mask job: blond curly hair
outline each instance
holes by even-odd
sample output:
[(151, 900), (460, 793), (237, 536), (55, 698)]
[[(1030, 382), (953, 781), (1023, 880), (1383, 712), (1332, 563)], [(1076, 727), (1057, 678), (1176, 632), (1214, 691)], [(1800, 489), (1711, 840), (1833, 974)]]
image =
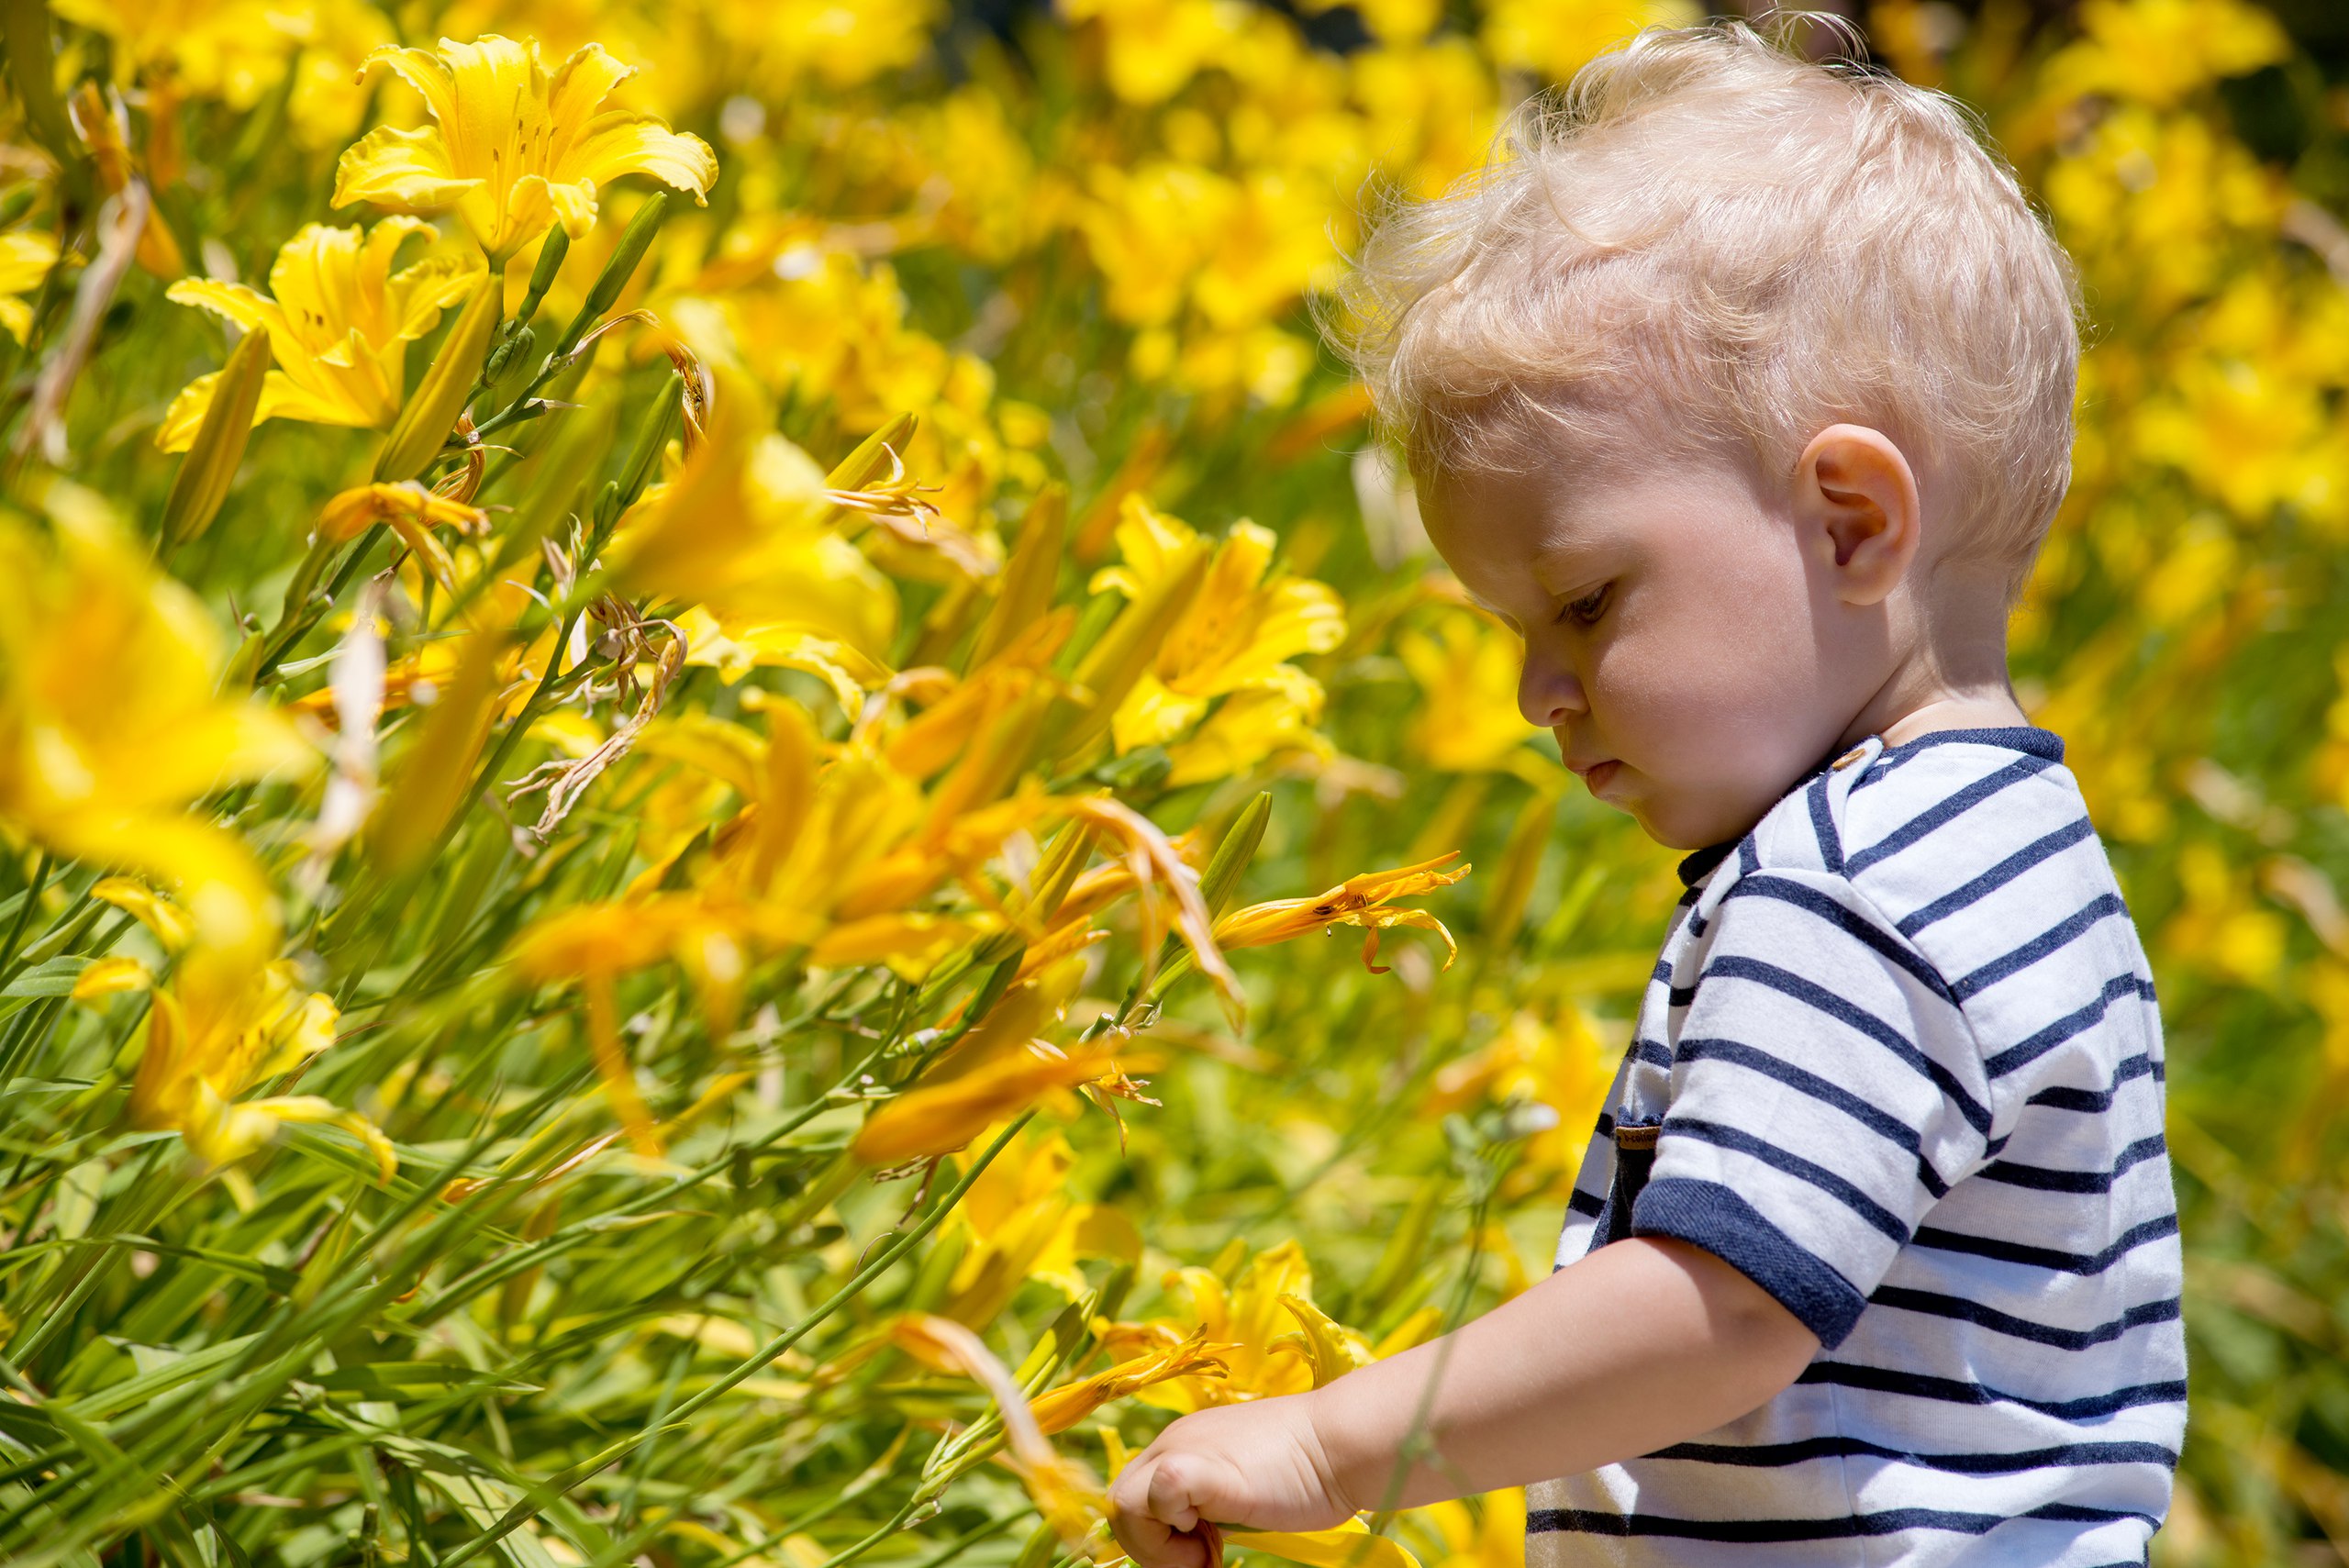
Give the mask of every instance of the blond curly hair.
[(1841, 419), (1876, 426), (1903, 446), (1926, 483), (1928, 550), (1998, 567), (2015, 595), (2068, 484), (2081, 306), (2075, 269), (1968, 111), (1949, 97), (1846, 62), (1816, 63), (1741, 22), (1647, 31), (1587, 64), (1564, 89), (1527, 101), (1502, 131), (1485, 167), (1433, 199), (1389, 198), (1379, 206), (1350, 274), (1322, 306), (1325, 328), (1368, 384), (1382, 424), (1422, 473), (1541, 459), (1540, 432), (1564, 428), (1595, 458), (1736, 441), (1766, 471), (1789, 473), (1812, 434)]

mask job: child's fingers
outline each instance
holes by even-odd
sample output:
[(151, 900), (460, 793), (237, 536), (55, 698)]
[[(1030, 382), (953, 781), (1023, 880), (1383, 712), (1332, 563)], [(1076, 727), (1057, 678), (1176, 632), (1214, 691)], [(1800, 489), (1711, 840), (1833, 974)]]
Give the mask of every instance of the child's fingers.
[(1185, 1505), (1179, 1475), (1161, 1479), (1165, 1461), (1144, 1454), (1113, 1483), (1108, 1501), (1109, 1520), (1114, 1534), (1139, 1568), (1220, 1568), (1219, 1537), (1212, 1547), (1191, 1527), (1206, 1524)]
[(1198, 1510), (1193, 1464), (1186, 1454), (1171, 1454), (1153, 1466), (1148, 1476), (1145, 1496), (1146, 1512), (1177, 1530), (1188, 1533), (1202, 1522)]

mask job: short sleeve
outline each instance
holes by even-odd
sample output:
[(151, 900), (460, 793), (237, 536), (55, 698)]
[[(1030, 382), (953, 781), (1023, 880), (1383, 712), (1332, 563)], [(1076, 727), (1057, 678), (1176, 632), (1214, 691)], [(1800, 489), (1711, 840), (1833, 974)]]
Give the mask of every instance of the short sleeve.
[(1987, 1159), (1991, 1121), (1987, 1077), (1971, 1029), (1940, 973), (1845, 879), (1829, 873), (1768, 870), (1742, 876), (1714, 908), (1711, 928), (1686, 956), (1699, 962), (1679, 1029), (1653, 1172), (1632, 1208), (1631, 1234), (1675, 1238), (1714, 1253), (1753, 1279), (1831, 1348), (1845, 1337), (1928, 1208)]

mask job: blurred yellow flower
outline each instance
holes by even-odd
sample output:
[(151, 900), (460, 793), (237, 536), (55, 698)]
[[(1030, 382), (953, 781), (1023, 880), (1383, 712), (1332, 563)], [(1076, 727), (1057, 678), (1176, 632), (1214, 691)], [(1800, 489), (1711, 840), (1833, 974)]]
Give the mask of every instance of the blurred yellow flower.
[(1497, 64), (1530, 71), (1551, 81), (1564, 83), (1593, 57), (1648, 26), (1687, 27), (1702, 21), (1705, 10), (1692, 0), (1490, 0), (1483, 8), (1482, 41)]
[[(1217, 547), (1203, 584), (1116, 711), (1111, 730), (1119, 753), (1143, 745), (1170, 743), (1196, 726), (1215, 698), (1254, 689), (1275, 693), (1290, 715), (1319, 707), (1319, 684), (1284, 662), (1302, 653), (1329, 651), (1344, 639), (1345, 627), (1342, 601), (1324, 584), (1282, 573), (1268, 575), (1279, 541), (1269, 530), (1243, 519)], [(1129, 495), (1116, 533), (1123, 564), (1103, 569), (1091, 580), (1093, 592), (1113, 588), (1137, 601), (1164, 577), (1197, 537), (1188, 526)], [(1279, 728), (1274, 708), (1261, 706), (1256, 723)], [(1244, 752), (1235, 731), (1224, 744)]]
[(1564, 1197), (1588, 1149), (1596, 1120), (1622, 1054), (1621, 1030), (1605, 1031), (1586, 1008), (1569, 997), (1513, 1010), (1493, 1041), (1440, 1068), (1419, 1113), (1431, 1120), (1464, 1109), (1520, 1097), (1549, 1108), (1548, 1123), (1524, 1140), (1522, 1155), (1509, 1170), (1505, 1189), (1513, 1201)]
[(1116, 1206), (1078, 1202), (1069, 1191), (1068, 1177), (1076, 1159), (1063, 1133), (1056, 1129), (1039, 1136), (1031, 1130), (1002, 1152), (975, 1181), (948, 1222), (968, 1243), (949, 1281), (943, 1315), (977, 1329), (995, 1321), (1025, 1280), (1041, 1280), (1072, 1301), (1090, 1288), (1076, 1264), (1085, 1256), (1138, 1261), (1142, 1244), (1130, 1218)]
[(602, 106), (611, 92), (634, 72), (595, 44), (584, 45), (550, 75), (535, 41), (486, 35), (469, 44), (443, 38), (437, 50), (381, 49), (369, 55), (362, 72), (384, 64), (422, 95), (436, 125), (412, 130), (379, 126), (344, 153), (338, 166), (334, 206), (366, 201), (412, 214), (455, 210), (492, 261), (498, 263), (554, 223), (577, 240), (595, 225), (599, 186), (627, 173), (646, 173), (703, 202), (718, 172), (714, 153), (698, 137), (673, 131), (657, 117)]
[(0, 511), (0, 820), (61, 852), (98, 864), (135, 868), (174, 884), (205, 941), (252, 954), (274, 939), (274, 902), (259, 865), (239, 837), (184, 809), (204, 792), (235, 781), (308, 772), (319, 760), (285, 718), (252, 699), (217, 694), (222, 651), (211, 616), (188, 589), (156, 573), (92, 493), (52, 480), (46, 495), (50, 537), (17, 516)]
[(53, 236), (38, 230), (21, 229), (0, 234), (0, 327), (20, 344), (24, 342), (32, 319), (30, 306), (23, 297), (39, 287), (57, 261), (58, 249)]
[(1397, 1521), (1398, 1534), (1419, 1548), (1418, 1556), (1431, 1568), (1524, 1568), (1525, 1496), (1522, 1488), (1506, 1488), (1474, 1498), (1454, 1499), (1409, 1510)]
[(1166, 784), (1171, 787), (1235, 775), (1275, 755), (1310, 767), (1327, 761), (1336, 753), (1329, 740), (1315, 728), (1321, 718), (1326, 695), (1319, 683), (1292, 665), (1280, 665), (1262, 683), (1232, 693), (1186, 739), (1167, 747), (1170, 764)]
[(320, 536), (330, 540), (349, 540), (377, 522), (388, 525), (439, 582), (455, 592), (455, 564), (433, 529), (445, 527), (463, 536), (486, 534), (489, 517), (482, 509), (435, 493), (415, 480), (393, 484), (373, 483), (339, 493), (321, 510), (317, 527)]
[(988, 1128), (1039, 1102), (1054, 1091), (1117, 1077), (1116, 1052), (1099, 1046), (1079, 1046), (1072, 1053), (1039, 1041), (1016, 1049), (941, 1084), (921, 1084), (886, 1102), (872, 1114), (853, 1141), (851, 1151), (858, 1160), (883, 1166), (960, 1149)]
[[(241, 328), (267, 328), (275, 365), (265, 379), (254, 422), (274, 417), (358, 428), (387, 428), (404, 405), (406, 345), (433, 328), (444, 307), (465, 297), (480, 280), (479, 268), (447, 253), (429, 255), (395, 273), (392, 264), (407, 238), (434, 233), (430, 223), (395, 216), (367, 229), (306, 224), (280, 250), (270, 272), (270, 295), (242, 284), (206, 279), (183, 279), (167, 289), (168, 299), (211, 311)], [(155, 439), (166, 451), (186, 450), (210, 406), (218, 372), (196, 378), (173, 399)]]
[(2165, 108), (2221, 79), (2243, 75), (2288, 58), (2292, 43), (2267, 9), (2238, 0), (2084, 0), (2076, 13), (2083, 36), (2064, 47), (2048, 61), (2041, 82), (2049, 99), (2068, 99), (2093, 95), (2129, 99)]
[(113, 44), (117, 75), (125, 83), (142, 79), (177, 95), (220, 97), (236, 108), (250, 108), (279, 80), (295, 39), (270, 0), (60, 0), (54, 9), (61, 18), (106, 36)]
[(708, 0), (705, 12), (718, 37), (743, 49), (763, 85), (785, 88), (812, 78), (834, 88), (850, 88), (917, 61), (928, 49), (942, 7), (933, 0)]
[(325, 994), (304, 992), (293, 963), (283, 959), (257, 966), (205, 949), (185, 960), (178, 984), (154, 992), (143, 1028), (145, 1039), (128, 1103), (128, 1118), (137, 1128), (179, 1131), (190, 1151), (209, 1165), (227, 1165), (263, 1147), (284, 1122), (325, 1123), (340, 1127), (361, 1140), (373, 1154), (381, 1178), (388, 1182), (398, 1163), (392, 1146), (372, 1122), (317, 1095), (284, 1095), (239, 1100), (253, 1086), (301, 1065), (334, 1043), (338, 1012)]
[(1062, 0), (1061, 11), (1071, 22), (1097, 22), (1106, 46), (1106, 79), (1116, 95), (1130, 104), (1155, 104), (1174, 95), (1199, 72), (1226, 53), (1246, 30), (1251, 7), (1242, 0)]
[(631, 588), (703, 606), (718, 617), (775, 633), (798, 631), (838, 639), (870, 658), (885, 655), (898, 616), (893, 584), (830, 526), (836, 508), (823, 472), (803, 450), (767, 427), (755, 387), (739, 376), (720, 376), (707, 435), (672, 483), (652, 489), (623, 519), (615, 539), (616, 570)]
[(1520, 713), (1516, 698), (1523, 646), (1512, 634), (1471, 611), (1447, 611), (1428, 628), (1408, 628), (1395, 638), (1396, 653), (1421, 689), (1423, 700), (1413, 721), (1408, 742), (1413, 759), (1443, 772), (1520, 771), (1527, 743), (1541, 734)]

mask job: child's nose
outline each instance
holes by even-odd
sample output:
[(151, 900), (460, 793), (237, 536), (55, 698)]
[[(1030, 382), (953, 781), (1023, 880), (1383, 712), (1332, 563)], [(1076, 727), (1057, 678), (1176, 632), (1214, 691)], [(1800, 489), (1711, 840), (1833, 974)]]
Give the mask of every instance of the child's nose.
[(1530, 724), (1551, 729), (1586, 711), (1586, 696), (1574, 672), (1545, 659), (1529, 655), (1522, 668), (1518, 692), (1520, 712)]

